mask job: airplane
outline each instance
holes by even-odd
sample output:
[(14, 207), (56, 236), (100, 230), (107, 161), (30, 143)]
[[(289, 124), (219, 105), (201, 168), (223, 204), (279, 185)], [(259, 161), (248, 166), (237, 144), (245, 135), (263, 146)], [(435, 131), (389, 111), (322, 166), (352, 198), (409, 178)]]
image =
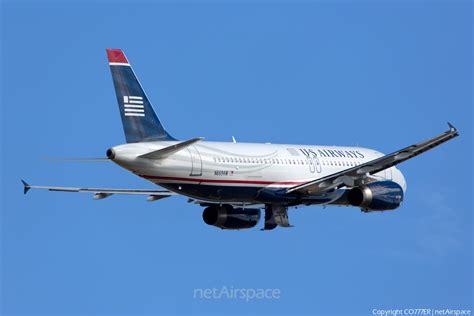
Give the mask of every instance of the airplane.
[(177, 140), (164, 128), (122, 49), (106, 49), (124, 132), (126, 143), (109, 148), (106, 152), (106, 159), (142, 178), (164, 188), (159, 190), (64, 187), (30, 185), (22, 180), (25, 194), (32, 188), (68, 192), (91, 192), (96, 200), (115, 195), (146, 195), (149, 202), (176, 195), (188, 196), (188, 201), (204, 207), (202, 216), (205, 223), (223, 229), (243, 229), (255, 227), (260, 220), (262, 209), (264, 214), (262, 230), (271, 230), (277, 227), (291, 227), (288, 216), (288, 208), (312, 205), (330, 205), (359, 207), (363, 212), (382, 212), (396, 209), (401, 206), (407, 188), (404, 176), (396, 166), (459, 135), (457, 130), (450, 122), (448, 130), (432, 138), (385, 155), (377, 150), (367, 148), (312, 145), (242, 143), (238, 142), (210, 142), (198, 137), (183, 141)]

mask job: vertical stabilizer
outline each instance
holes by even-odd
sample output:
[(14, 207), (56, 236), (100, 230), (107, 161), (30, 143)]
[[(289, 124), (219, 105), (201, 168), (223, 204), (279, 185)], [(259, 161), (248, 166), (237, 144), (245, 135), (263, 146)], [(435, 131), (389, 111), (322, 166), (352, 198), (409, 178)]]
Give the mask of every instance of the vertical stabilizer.
[(166, 140), (175, 140), (164, 128), (154, 110), (140, 83), (126, 57), (123, 51), (119, 49), (106, 49), (116, 94), (117, 100), (127, 143)]

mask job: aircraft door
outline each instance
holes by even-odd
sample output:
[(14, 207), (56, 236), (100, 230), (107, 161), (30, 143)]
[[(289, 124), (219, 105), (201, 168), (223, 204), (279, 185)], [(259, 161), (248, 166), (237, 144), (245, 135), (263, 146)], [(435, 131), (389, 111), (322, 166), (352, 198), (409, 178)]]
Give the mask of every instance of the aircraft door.
[(319, 173), (321, 173), (322, 169), (321, 163), (320, 162), (318, 158), (319, 157), (314, 156), (313, 158), (314, 164), (315, 162), (316, 171)]
[(316, 173), (314, 172), (320, 173), (322, 170), (321, 164), (317, 156), (313, 155), (314, 156), (307, 156), (307, 159), (306, 159), (309, 166), (309, 169), (311, 173)]
[(309, 169), (311, 173), (314, 173), (316, 169), (315, 164), (313, 158), (308, 156), (307, 159), (306, 159), (309, 166)]
[(189, 146), (187, 149), (190, 154), (191, 160), (191, 171), (190, 176), (202, 176), (202, 161), (201, 156), (198, 150), (195, 146)]

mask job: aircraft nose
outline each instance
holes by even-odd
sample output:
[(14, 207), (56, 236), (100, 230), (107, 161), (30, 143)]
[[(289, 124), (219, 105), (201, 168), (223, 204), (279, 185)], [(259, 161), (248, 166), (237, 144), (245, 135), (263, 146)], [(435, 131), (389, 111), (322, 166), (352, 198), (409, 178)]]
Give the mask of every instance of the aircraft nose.
[(399, 169), (395, 168), (394, 169), (393, 176), (393, 180), (401, 186), (404, 192), (406, 192), (407, 188), (407, 184), (405, 178), (403, 174)]

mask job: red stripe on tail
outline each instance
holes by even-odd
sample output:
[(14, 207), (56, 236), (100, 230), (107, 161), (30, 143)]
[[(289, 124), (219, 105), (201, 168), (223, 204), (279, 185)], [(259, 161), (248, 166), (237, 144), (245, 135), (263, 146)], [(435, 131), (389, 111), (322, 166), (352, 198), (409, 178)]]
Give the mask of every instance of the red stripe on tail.
[(113, 49), (110, 48), (106, 49), (109, 62), (112, 63), (127, 63), (128, 65), (128, 61), (124, 53), (121, 49)]

